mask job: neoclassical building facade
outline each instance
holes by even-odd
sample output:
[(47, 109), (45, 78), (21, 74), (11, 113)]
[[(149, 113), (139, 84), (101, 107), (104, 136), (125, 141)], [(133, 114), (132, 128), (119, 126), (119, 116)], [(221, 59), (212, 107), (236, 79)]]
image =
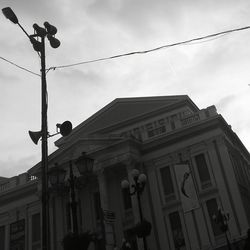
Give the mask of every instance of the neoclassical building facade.
[[(49, 169), (56, 165), (67, 171), (66, 180), (69, 175), (69, 161), (74, 162), (83, 152), (94, 160), (93, 173), (82, 177), (73, 163), (73, 171), (76, 181), (77, 219), (80, 232), (89, 231), (95, 233), (97, 240), (89, 245), (90, 250), (105, 249), (110, 250), (120, 246), (125, 237), (135, 249), (144, 250), (144, 240), (135, 236), (133, 229), (140, 219), (137, 196), (131, 196), (121, 188), (121, 181), (126, 179), (133, 183), (132, 170), (137, 169), (147, 176), (146, 184), (140, 198), (143, 217), (153, 225), (150, 235), (146, 237), (148, 250), (184, 249), (189, 250), (227, 248), (227, 244), (235, 245), (240, 244), (250, 226), (250, 155), (246, 148), (221, 115), (217, 113), (215, 106), (199, 109), (187, 95), (173, 96), (130, 98), (118, 98), (73, 129), (71, 134), (56, 141), (57, 150), (49, 156)], [(19, 249), (34, 250), (40, 249), (41, 239), (41, 165), (39, 163), (23, 174), (10, 178), (0, 178), (0, 249)], [(72, 216), (70, 208), (70, 196), (67, 188), (55, 188), (49, 186), (50, 241), (52, 250), (61, 250), (63, 236), (72, 230)], [(218, 209), (225, 212), (227, 230), (223, 232), (215, 217), (218, 213)], [(107, 213), (113, 215), (108, 218)]]

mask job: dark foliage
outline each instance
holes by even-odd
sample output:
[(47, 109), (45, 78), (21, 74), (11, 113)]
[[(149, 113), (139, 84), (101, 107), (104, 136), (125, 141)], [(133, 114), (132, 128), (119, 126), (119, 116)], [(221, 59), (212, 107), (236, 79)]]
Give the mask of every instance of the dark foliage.
[(91, 241), (92, 241), (92, 235), (88, 232), (87, 232), (80, 234), (68, 233), (68, 234), (64, 236), (62, 243), (63, 245), (63, 249), (66, 250), (87, 250)]

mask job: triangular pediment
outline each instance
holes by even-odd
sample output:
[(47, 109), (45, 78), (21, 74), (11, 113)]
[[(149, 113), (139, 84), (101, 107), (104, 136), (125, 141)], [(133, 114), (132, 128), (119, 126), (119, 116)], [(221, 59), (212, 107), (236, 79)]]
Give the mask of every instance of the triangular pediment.
[[(71, 135), (67, 138), (67, 142), (72, 137), (76, 137), (73, 135), (80, 134), (78, 133), (87, 135), (95, 132), (104, 128), (110, 127), (123, 122), (131, 120), (167, 107), (184, 101), (188, 101), (194, 109), (198, 109), (196, 106), (187, 95), (179, 95), (175, 96), (146, 97), (130, 98), (118, 98), (113, 101), (109, 104), (96, 113), (88, 119), (79, 125), (73, 130)], [(60, 138), (55, 144), (58, 146), (64, 143), (64, 138)]]

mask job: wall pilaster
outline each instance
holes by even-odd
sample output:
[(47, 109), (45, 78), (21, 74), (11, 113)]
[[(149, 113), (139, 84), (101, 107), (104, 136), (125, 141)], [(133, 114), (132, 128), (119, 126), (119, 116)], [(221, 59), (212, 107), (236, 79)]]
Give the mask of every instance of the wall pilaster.
[[(109, 195), (108, 188), (107, 177), (105, 172), (103, 168), (100, 168), (97, 173), (98, 179), (100, 196), (102, 209), (103, 211), (106, 210), (110, 210)], [(114, 234), (112, 225), (105, 222), (107, 221), (103, 220), (103, 223), (105, 234), (106, 250), (113, 250), (114, 246)]]

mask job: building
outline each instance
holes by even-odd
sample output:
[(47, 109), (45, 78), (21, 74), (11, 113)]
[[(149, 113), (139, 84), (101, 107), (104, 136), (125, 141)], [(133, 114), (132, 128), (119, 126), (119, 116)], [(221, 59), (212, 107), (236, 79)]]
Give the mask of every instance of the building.
[[(137, 249), (143, 249), (143, 240), (135, 237), (132, 229), (140, 219), (137, 199), (121, 189), (122, 180), (127, 179), (132, 183), (132, 170), (136, 168), (147, 176), (146, 186), (141, 196), (141, 204), (144, 218), (151, 222), (152, 228), (150, 235), (146, 239), (149, 250), (183, 249), (227, 249), (226, 235), (215, 221), (214, 215), (218, 214), (218, 207), (225, 211), (228, 219), (227, 237), (232, 245), (240, 244), (250, 226), (250, 157), (249, 153), (231, 127), (216, 110), (215, 105), (200, 110), (187, 95), (173, 96), (132, 98), (120, 98), (116, 99), (85, 121), (73, 129), (71, 134), (56, 141), (57, 150), (49, 156), (49, 167), (58, 166), (67, 171), (66, 180), (68, 177), (70, 161), (74, 161), (84, 152), (95, 161), (92, 175), (81, 176), (73, 164), (73, 171), (76, 178), (76, 190), (78, 227), (81, 232), (89, 230), (97, 235), (97, 243), (91, 243), (89, 249), (102, 249), (104, 234), (106, 241), (106, 250), (112, 250), (115, 244), (119, 247), (124, 237)], [(41, 237), (40, 222), (40, 162), (26, 173), (9, 179), (1, 180), (0, 187), (0, 249), (10, 249), (16, 244), (32, 250), (39, 249)], [(51, 249), (56, 250), (62, 249), (61, 243), (64, 235), (72, 229), (69, 194), (65, 188), (50, 188), (50, 219)]]

